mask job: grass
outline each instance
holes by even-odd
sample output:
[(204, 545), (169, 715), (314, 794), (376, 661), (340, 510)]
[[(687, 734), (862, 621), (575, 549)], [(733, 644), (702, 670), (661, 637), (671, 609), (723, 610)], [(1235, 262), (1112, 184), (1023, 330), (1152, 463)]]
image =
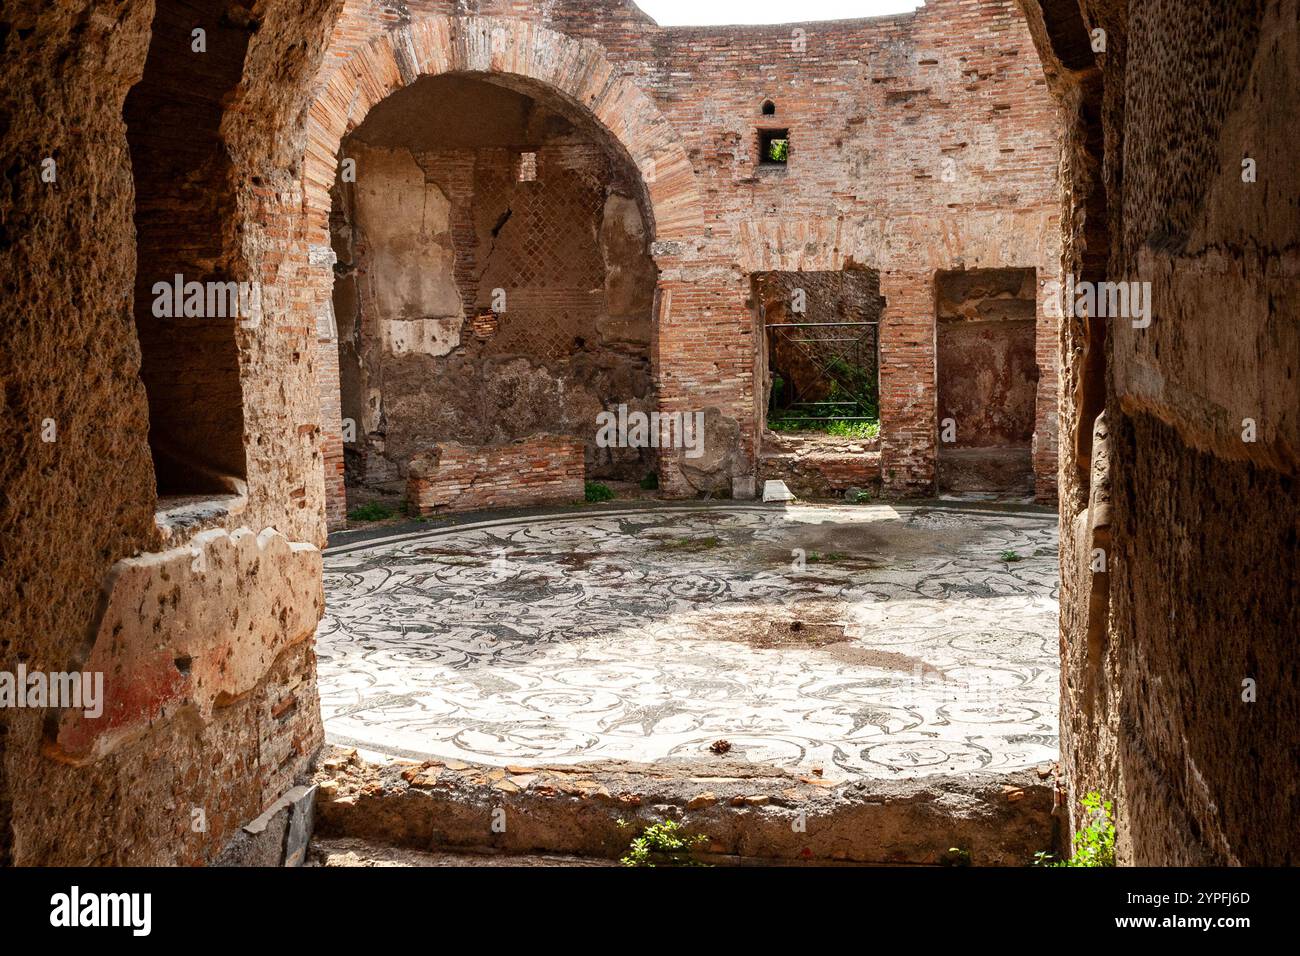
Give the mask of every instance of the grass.
[(585, 501), (590, 503), (607, 501), (615, 499), (615, 494), (607, 485), (598, 482), (586, 481), (584, 488), (584, 493)]
[(391, 518), (397, 513), (390, 508), (379, 502), (370, 502), (354, 509), (348, 513), (348, 519), (352, 521), (379, 521)]
[(720, 539), (714, 536), (699, 538), (682, 538), (663, 544), (662, 548), (666, 550), (695, 552), (713, 549), (720, 545)]
[(1022, 558), (1015, 550), (1004, 550), (1000, 552), (999, 556), (1002, 561), (1010, 563), (1022, 560)]
[(786, 433), (818, 433), (838, 438), (864, 440), (873, 439), (880, 435), (880, 422), (815, 421), (791, 414), (769, 417), (768, 426), (771, 431)]
[(807, 554), (805, 559), (806, 563), (819, 563), (823, 561), (833, 563), (842, 561), (848, 556), (840, 552), (831, 552), (826, 554), (822, 554), (814, 551)]

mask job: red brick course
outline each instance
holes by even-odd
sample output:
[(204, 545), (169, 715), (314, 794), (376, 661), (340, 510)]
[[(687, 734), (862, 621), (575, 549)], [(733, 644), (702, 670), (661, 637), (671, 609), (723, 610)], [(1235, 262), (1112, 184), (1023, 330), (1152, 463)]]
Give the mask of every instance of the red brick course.
[(408, 501), (421, 515), (495, 508), (574, 503), (584, 498), (584, 442), (571, 437), (539, 434), (507, 444), (491, 446), (468, 446), (455, 443), (442, 443), (411, 461), (407, 482)]

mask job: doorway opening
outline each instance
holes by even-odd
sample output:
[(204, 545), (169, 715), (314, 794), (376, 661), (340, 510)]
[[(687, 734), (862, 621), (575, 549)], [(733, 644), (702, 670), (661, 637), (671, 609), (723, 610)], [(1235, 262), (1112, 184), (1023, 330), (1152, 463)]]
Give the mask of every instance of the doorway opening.
[[(135, 187), (136, 271), (134, 315), (141, 352), (140, 374), (149, 403), (149, 439), (161, 512), (192, 502), (243, 493), (246, 474), (243, 403), (237, 336), (238, 325), (255, 321), (261, 300), (255, 283), (235, 281), (235, 236), (227, 225), (237, 220), (231, 161), (221, 134), (222, 98), (237, 89), (251, 32), (224, 17), (225, 3), (203, 0), (184, 7), (160, 3), (155, 15), (143, 77), (127, 94), (123, 111)], [(207, 48), (195, 52), (191, 38), (197, 22), (206, 33)], [(177, 92), (193, 86), (196, 71), (207, 94)]]
[(938, 483), (940, 492), (1032, 498), (1034, 487), (1032, 451), (1039, 372), (1036, 355), (1036, 272), (1031, 268), (940, 271), (936, 277), (936, 319), (938, 395)]
[(589, 115), (538, 83), (493, 75), (448, 74), (423, 78), (378, 104), (342, 145), (330, 224), (337, 265), (333, 303), (338, 327), (343, 419), (357, 425), (344, 439), (350, 509), (427, 514), (511, 505), (568, 504), (583, 497), (586, 481), (637, 488), (655, 483), (657, 448), (600, 441), (600, 415), (648, 415), (656, 406), (652, 349), (656, 270), (648, 248), (652, 232), (639, 171)]
[(886, 302), (881, 294), (879, 272), (867, 268), (838, 271), (756, 273), (752, 278), (752, 296), (759, 328), (758, 370), (760, 431), (763, 437), (760, 453), (760, 477), (764, 480), (781, 480), (798, 495), (827, 498), (849, 492), (868, 494), (879, 484), (880, 394), (879, 322)]

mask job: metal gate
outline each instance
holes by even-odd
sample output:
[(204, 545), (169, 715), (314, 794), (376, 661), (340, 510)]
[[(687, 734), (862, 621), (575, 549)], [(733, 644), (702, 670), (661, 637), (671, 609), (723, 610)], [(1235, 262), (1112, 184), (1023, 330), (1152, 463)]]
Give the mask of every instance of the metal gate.
[(878, 321), (767, 322), (766, 308), (760, 306), (760, 316), (765, 331), (769, 369), (782, 344), (788, 345), (807, 360), (817, 373), (811, 380), (790, 383), (792, 391), (780, 409), (769, 408), (769, 422), (773, 418), (812, 422), (868, 422), (878, 420), (879, 351)]

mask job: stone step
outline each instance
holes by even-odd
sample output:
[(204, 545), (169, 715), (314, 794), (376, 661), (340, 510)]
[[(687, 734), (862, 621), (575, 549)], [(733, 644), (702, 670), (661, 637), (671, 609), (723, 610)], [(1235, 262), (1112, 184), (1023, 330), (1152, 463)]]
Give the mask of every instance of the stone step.
[(326, 758), (318, 775), (315, 840), (350, 839), (441, 854), (473, 850), (516, 855), (559, 855), (608, 860), (620, 857), (643, 826), (669, 819), (680, 821), (688, 832), (705, 835), (701, 856), (723, 862), (780, 862), (939, 865), (957, 860), (975, 865), (1029, 866), (1038, 850), (1056, 850), (1055, 784), (1053, 767), (1007, 773), (950, 775), (898, 780), (831, 780), (746, 761), (630, 763), (494, 767), (451, 760), (370, 762), (347, 750)]

